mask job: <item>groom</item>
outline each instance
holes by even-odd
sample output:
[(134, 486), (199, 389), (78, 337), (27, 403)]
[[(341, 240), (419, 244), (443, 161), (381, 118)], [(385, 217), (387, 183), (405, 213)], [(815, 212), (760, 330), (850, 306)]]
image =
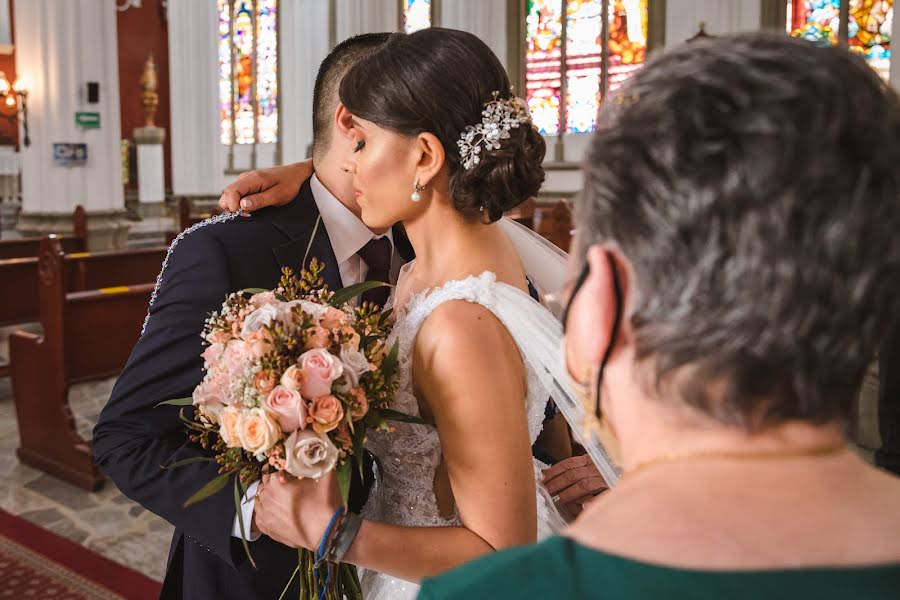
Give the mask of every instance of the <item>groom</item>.
[[(314, 159), (316, 174), (303, 184), (294, 202), (256, 212), (250, 219), (224, 214), (180, 236), (172, 245), (152, 299), (144, 331), (116, 385), (94, 431), (93, 445), (97, 464), (126, 495), (176, 526), (161, 598), (270, 600), (278, 597), (297, 564), (297, 551), (249, 531), (247, 537), (257, 569), (245, 557), (235, 508), (233, 482), (208, 499), (184, 509), (184, 501), (217, 475), (217, 464), (203, 461), (167, 471), (160, 466), (210, 454), (188, 441), (176, 407), (155, 407), (161, 401), (189, 396), (202, 378), (202, 332), (207, 314), (219, 309), (227, 294), (246, 288), (275, 288), (283, 266), (298, 270), (315, 231), (308, 255), (325, 263), (324, 279), (332, 290), (365, 280), (395, 281), (402, 263), (412, 250), (399, 232), (388, 231), (378, 236), (362, 224), (350, 182), (338, 165), (352, 149), (352, 141), (338, 131), (338, 86), (345, 73), (359, 60), (386, 42), (390, 34), (362, 34), (338, 45), (321, 64), (314, 87)], [(351, 495), (351, 508), (359, 511), (367, 493), (366, 484), (355, 480)], [(252, 489), (242, 503), (244, 524), (252, 524)], [(296, 597), (299, 591), (296, 583), (286, 597)], [(376, 292), (366, 300), (383, 301)]]

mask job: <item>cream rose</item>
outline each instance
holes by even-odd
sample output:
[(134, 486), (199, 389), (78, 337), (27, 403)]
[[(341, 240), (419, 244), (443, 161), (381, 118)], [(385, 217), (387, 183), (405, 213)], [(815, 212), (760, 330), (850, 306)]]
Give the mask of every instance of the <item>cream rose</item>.
[(267, 396), (264, 404), (267, 412), (276, 419), (283, 432), (290, 433), (298, 429), (302, 429), (306, 426), (307, 408), (298, 391), (278, 385)]
[(220, 422), (219, 435), (228, 447), (241, 447), (241, 442), (238, 433), (241, 411), (235, 407), (229, 406), (221, 410), (219, 416), (219, 424)]
[(311, 399), (330, 394), (332, 383), (343, 374), (343, 366), (339, 359), (323, 349), (314, 349), (306, 352), (299, 357), (298, 364), (303, 374), (303, 383), (300, 391), (302, 396), (307, 399)]
[(351, 347), (346, 346), (341, 349), (340, 355), (340, 359), (343, 366), (344, 378), (347, 384), (348, 388), (353, 388), (358, 386), (360, 377), (366, 372), (370, 370), (371, 366), (364, 354), (360, 351)]
[(321, 435), (309, 430), (295, 432), (289, 436), (285, 442), (286, 463), (285, 467), (288, 472), (297, 477), (304, 477), (318, 479), (335, 468), (339, 454), (338, 450), (326, 435)]
[(309, 414), (312, 421), (312, 425), (314, 430), (320, 433), (326, 433), (335, 429), (344, 417), (344, 409), (339, 399), (332, 395), (326, 395), (315, 398), (312, 402), (309, 409)]
[(297, 365), (293, 365), (287, 368), (281, 377), (280, 384), (285, 388), (299, 392), (302, 387), (304, 379), (302, 370)]
[(238, 427), (238, 434), (242, 448), (255, 455), (257, 459), (261, 459), (266, 452), (281, 438), (281, 430), (277, 422), (261, 408), (253, 408), (242, 414)]

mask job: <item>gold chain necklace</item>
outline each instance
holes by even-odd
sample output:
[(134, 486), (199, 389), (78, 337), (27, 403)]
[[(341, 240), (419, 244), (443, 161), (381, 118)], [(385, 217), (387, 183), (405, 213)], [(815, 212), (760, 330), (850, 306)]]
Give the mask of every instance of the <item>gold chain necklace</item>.
[(844, 441), (840, 443), (801, 450), (781, 451), (735, 452), (727, 451), (690, 451), (674, 452), (640, 463), (625, 471), (620, 477), (620, 481), (632, 477), (637, 473), (660, 464), (684, 460), (710, 458), (714, 459), (751, 460), (783, 460), (801, 458), (824, 457), (838, 454), (849, 449)]

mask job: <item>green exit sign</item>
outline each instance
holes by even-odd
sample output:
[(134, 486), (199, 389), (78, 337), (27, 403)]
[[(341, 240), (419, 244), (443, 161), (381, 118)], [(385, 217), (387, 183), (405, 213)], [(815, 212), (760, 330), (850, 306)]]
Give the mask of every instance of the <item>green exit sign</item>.
[(77, 126), (83, 129), (100, 129), (100, 113), (96, 112), (75, 112), (75, 122)]

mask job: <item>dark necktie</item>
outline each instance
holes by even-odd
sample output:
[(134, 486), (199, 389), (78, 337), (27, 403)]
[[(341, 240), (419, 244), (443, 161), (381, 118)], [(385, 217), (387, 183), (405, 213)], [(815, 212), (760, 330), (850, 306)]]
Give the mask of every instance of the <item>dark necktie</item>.
[[(390, 274), (391, 260), (393, 251), (391, 241), (386, 237), (372, 239), (356, 254), (369, 266), (365, 281), (378, 281), (390, 283)], [(380, 287), (363, 293), (361, 297), (361, 302), (370, 302), (382, 309), (389, 296), (390, 288), (386, 287)]]

